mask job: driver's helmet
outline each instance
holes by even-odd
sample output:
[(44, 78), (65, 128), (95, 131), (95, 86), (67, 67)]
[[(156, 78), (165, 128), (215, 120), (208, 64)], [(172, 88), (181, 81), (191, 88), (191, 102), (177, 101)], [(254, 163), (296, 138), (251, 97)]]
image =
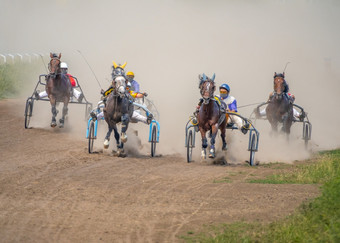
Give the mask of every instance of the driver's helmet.
[(63, 73), (67, 73), (68, 69), (68, 67), (66, 63), (65, 62), (61, 62), (60, 64), (60, 68)]
[(230, 92), (230, 88), (228, 84), (223, 84), (218, 88), (221, 89), (221, 88), (227, 90), (229, 92)]
[[(221, 98), (226, 99), (229, 95), (230, 89), (229, 85), (224, 83), (225, 84), (223, 84), (219, 87), (220, 91), (220, 97), (223, 97)], [(221, 91), (221, 89), (225, 89), (227, 91)]]

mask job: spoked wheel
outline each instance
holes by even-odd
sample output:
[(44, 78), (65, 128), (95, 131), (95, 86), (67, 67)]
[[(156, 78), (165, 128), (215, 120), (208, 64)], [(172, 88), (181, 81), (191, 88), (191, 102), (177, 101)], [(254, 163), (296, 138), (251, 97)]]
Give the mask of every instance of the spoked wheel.
[(94, 138), (94, 122), (92, 121), (90, 125), (88, 139), (88, 151), (90, 154), (93, 153), (93, 148), (95, 136)]
[(152, 129), (151, 142), (151, 156), (154, 157), (155, 155), (156, 150), (157, 136), (157, 132), (156, 125), (154, 125)]
[(255, 164), (255, 135), (254, 133), (251, 137), (250, 148), (250, 158), (249, 162), (251, 166), (254, 166)]
[(189, 164), (192, 160), (193, 143), (193, 135), (192, 130), (190, 130), (187, 138), (187, 145), (186, 143), (187, 151), (187, 161)]
[(32, 115), (33, 105), (33, 104), (32, 100), (28, 100), (26, 101), (25, 114), (25, 129), (29, 128), (30, 119)]
[(305, 142), (305, 149), (309, 148), (308, 147), (308, 141), (310, 140), (311, 134), (311, 128), (309, 123), (305, 123), (304, 125), (303, 132), (303, 138)]

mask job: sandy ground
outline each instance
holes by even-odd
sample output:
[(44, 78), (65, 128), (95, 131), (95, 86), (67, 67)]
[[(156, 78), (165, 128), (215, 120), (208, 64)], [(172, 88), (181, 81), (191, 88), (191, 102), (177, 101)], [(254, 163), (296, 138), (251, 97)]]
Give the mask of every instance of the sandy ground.
[[(318, 185), (274, 185), (245, 183), (247, 179), (263, 177), (278, 171), (278, 169), (263, 167), (250, 167), (245, 164), (222, 166), (204, 162), (186, 163), (186, 159), (179, 155), (168, 155), (152, 158), (147, 154), (143, 156), (129, 156), (125, 158), (112, 157), (109, 153), (87, 154), (87, 139), (73, 138), (67, 135), (67, 129), (38, 128), (24, 129), (24, 104), (15, 100), (1, 100), (0, 107), (0, 242), (176, 242), (181, 242), (180, 236), (186, 235), (188, 231), (199, 232), (203, 226), (223, 222), (227, 223), (242, 220), (249, 221), (270, 222), (284, 217), (293, 212), (302, 202), (319, 194)], [(229, 183), (221, 183), (228, 176)], [(18, 112), (13, 111), (13, 107), (19, 107)]]

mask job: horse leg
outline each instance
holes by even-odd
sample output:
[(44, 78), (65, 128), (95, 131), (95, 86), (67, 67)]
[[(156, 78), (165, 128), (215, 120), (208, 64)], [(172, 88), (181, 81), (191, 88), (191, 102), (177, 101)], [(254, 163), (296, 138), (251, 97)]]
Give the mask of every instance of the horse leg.
[(226, 135), (226, 131), (225, 126), (223, 127), (222, 125), (220, 128), (222, 141), (223, 145), (222, 143), (222, 150), (225, 151), (227, 150), (227, 146), (226, 137), (225, 139)]
[(122, 124), (121, 135), (121, 139), (122, 143), (128, 142), (127, 141), (127, 137), (126, 132), (128, 128), (129, 120), (129, 115), (130, 114), (126, 113), (124, 114), (123, 114), (121, 118)]
[(110, 125), (109, 123), (108, 127), (108, 131), (105, 137), (104, 144), (104, 149), (107, 149), (109, 146), (110, 137), (112, 132), (112, 128), (113, 129)]
[(216, 125), (212, 126), (211, 134), (211, 138), (210, 143), (211, 144), (209, 154), (209, 158), (215, 158), (215, 139), (217, 134), (218, 128), (218, 124), (214, 124)]
[(202, 160), (206, 159), (206, 149), (208, 146), (206, 135), (206, 131), (203, 128), (199, 127), (200, 132), (201, 134), (202, 140), (202, 144), (201, 159), (204, 159)]
[(62, 117), (59, 121), (60, 123), (59, 127), (62, 128), (64, 127), (65, 117), (67, 115), (68, 111), (68, 98), (66, 101), (66, 97), (64, 103), (64, 104), (62, 112)]
[(57, 123), (56, 122), (57, 109), (56, 108), (56, 102), (55, 98), (50, 95), (49, 99), (50, 97), (51, 108), (52, 116), (51, 127), (54, 127), (52, 128), (56, 127)]
[(118, 156), (119, 156), (123, 155), (124, 151), (124, 143), (119, 141), (120, 137), (120, 134), (119, 136), (118, 130), (116, 126), (114, 126), (114, 135), (116, 140), (117, 148)]

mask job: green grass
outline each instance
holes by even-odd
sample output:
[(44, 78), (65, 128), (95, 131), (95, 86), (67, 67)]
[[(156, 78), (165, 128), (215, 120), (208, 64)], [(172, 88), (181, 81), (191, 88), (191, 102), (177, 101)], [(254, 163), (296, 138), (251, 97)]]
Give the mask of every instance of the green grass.
[(322, 184), (322, 195), (310, 202), (304, 204), (298, 209), (296, 213), (284, 219), (269, 224), (240, 222), (216, 226), (206, 226), (203, 232), (188, 235), (181, 237), (187, 242), (286, 242), (340, 242), (340, 171), (339, 167), (340, 159), (340, 150), (321, 152), (318, 158), (303, 165), (296, 166), (293, 171), (267, 179), (264, 183), (318, 183)]
[(22, 89), (25, 89), (31, 87), (32, 81), (37, 80), (39, 74), (37, 70), (41, 69), (41, 65), (39, 62), (29, 63), (20, 62), (13, 64), (0, 64), (0, 99), (14, 97), (18, 95)]
[(291, 171), (284, 173), (271, 175), (264, 179), (249, 180), (248, 182), (253, 183), (281, 184), (311, 184), (324, 183), (330, 179), (340, 174), (339, 157), (340, 159), (340, 150), (331, 151), (322, 153), (321, 152), (319, 157), (316, 162), (311, 161), (306, 165), (302, 165), (292, 166), (293, 169)]

